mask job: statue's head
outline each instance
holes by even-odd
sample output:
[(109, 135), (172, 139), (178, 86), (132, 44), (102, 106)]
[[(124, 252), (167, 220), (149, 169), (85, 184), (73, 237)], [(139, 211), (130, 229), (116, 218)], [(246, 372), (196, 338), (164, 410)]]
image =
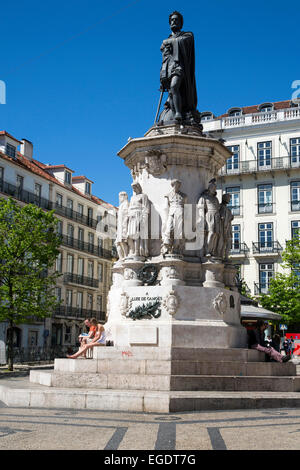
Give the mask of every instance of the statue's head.
[(211, 194), (216, 194), (216, 179), (214, 178), (209, 181), (208, 190)]
[(183, 25), (183, 16), (177, 11), (175, 11), (169, 15), (169, 22), (171, 29), (173, 32), (180, 31)]
[(142, 193), (142, 189), (140, 184), (141, 183), (135, 182), (131, 184), (131, 186), (133, 190), (136, 194), (140, 194)]
[(227, 203), (228, 205), (231, 199), (231, 195), (230, 193), (226, 193), (222, 195), (222, 203), (227, 205)]
[(171, 181), (171, 186), (175, 189), (173, 190), (178, 191), (180, 189), (181, 185), (181, 181), (176, 179), (175, 179)]
[(125, 191), (121, 191), (120, 193), (119, 191), (119, 201), (120, 203), (124, 201), (124, 200), (128, 200), (128, 195)]

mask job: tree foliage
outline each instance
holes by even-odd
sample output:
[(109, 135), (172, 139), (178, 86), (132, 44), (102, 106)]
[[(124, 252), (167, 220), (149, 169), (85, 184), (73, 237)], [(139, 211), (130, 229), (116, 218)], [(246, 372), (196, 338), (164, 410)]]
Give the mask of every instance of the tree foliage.
[(46, 212), (34, 205), (30, 204), (21, 207), (12, 199), (0, 199), (0, 321), (8, 321), (11, 334), (8, 340), (9, 369), (13, 367), (12, 350), (12, 326), (24, 323), (29, 323), (34, 317), (43, 318), (50, 315), (57, 301), (54, 291), (56, 280), (59, 274), (54, 270), (54, 264), (59, 252), (58, 248), (61, 242), (56, 230), (57, 221), (52, 212)]
[(263, 307), (281, 315), (284, 322), (288, 324), (300, 322), (300, 280), (299, 276), (300, 258), (300, 240), (299, 236), (286, 242), (286, 247), (282, 255), (283, 262), (282, 266), (286, 271), (286, 273), (277, 273), (273, 279), (271, 279), (268, 294), (264, 294), (260, 296), (259, 301)]

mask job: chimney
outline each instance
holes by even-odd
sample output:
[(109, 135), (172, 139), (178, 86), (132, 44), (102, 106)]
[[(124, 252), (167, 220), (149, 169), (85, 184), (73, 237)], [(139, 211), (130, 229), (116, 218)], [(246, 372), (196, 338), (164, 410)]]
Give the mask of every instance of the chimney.
[(20, 153), (30, 160), (31, 162), (33, 158), (33, 144), (29, 141), (25, 139), (22, 139), (21, 142), (20, 149)]

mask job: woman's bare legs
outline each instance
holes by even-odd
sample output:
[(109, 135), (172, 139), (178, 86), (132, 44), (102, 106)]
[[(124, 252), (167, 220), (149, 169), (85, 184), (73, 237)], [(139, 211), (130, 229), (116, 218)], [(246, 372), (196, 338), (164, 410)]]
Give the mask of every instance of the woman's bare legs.
[(86, 353), (87, 349), (92, 348), (95, 346), (105, 346), (104, 344), (98, 343), (91, 343), (87, 344), (81, 349), (76, 353), (70, 356), (66, 356), (69, 358), (75, 359), (80, 356), (82, 355), (86, 356)]

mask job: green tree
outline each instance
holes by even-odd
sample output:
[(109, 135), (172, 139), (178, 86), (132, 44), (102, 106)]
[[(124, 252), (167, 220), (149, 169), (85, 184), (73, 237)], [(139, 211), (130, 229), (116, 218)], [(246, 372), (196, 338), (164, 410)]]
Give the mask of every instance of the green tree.
[(7, 321), (9, 325), (7, 347), (8, 345), (8, 369), (13, 371), (13, 327), (18, 324), (29, 323), (35, 318), (44, 318), (50, 315), (57, 302), (54, 289), (57, 278), (60, 274), (55, 271), (54, 264), (59, 252), (58, 248), (61, 242), (56, 230), (57, 221), (52, 212), (46, 212), (32, 204), (21, 207), (12, 199), (0, 199), (0, 321)]
[(281, 315), (284, 322), (290, 324), (300, 322), (300, 280), (299, 276), (300, 266), (300, 237), (296, 236), (295, 238), (286, 242), (286, 247), (282, 255), (283, 262), (282, 266), (288, 272), (284, 273), (277, 273), (273, 279), (271, 279), (268, 294), (264, 294), (259, 297), (259, 301), (263, 307)]

